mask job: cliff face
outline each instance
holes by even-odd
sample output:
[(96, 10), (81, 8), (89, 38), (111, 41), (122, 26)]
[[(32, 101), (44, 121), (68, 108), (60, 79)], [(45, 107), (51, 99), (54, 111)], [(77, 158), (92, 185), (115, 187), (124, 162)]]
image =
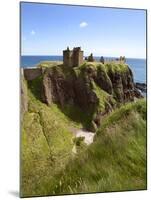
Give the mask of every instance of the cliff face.
[(65, 72), (59, 67), (54, 67), (46, 69), (46, 70), (43, 77), (42, 88), (43, 86), (42, 93), (42, 100), (49, 105), (54, 102), (54, 103), (58, 103), (62, 106), (67, 103), (72, 103), (75, 97), (74, 94), (75, 96), (73, 89), (73, 82), (72, 76), (71, 76), (67, 78)]
[[(92, 122), (95, 122), (95, 125), (99, 125), (101, 116), (109, 112), (115, 107), (119, 104), (124, 103), (130, 101), (134, 101), (135, 95), (136, 97), (136, 92), (134, 87), (133, 76), (131, 69), (125, 64), (117, 64), (113, 63), (103, 64), (90, 63), (86, 63), (81, 66), (71, 69), (61, 66), (56, 66), (46, 69), (43, 76), (42, 87), (42, 101), (49, 105), (54, 102), (57, 103), (63, 107), (68, 104), (69, 105), (76, 105), (80, 107), (84, 112), (89, 112), (92, 116)], [(141, 97), (140, 96), (137, 92), (137, 97)]]
[(106, 66), (102, 64), (96, 65), (91, 63), (89, 64), (85, 64), (82, 66), (68, 71), (68, 74), (66, 74), (65, 69), (57, 67), (51, 68), (46, 69), (43, 79), (43, 90), (42, 94), (44, 102), (50, 105), (52, 102), (59, 103), (63, 106), (63, 105), (67, 103), (74, 104), (78, 104), (83, 108), (91, 106), (91, 104), (96, 104), (99, 100), (99, 98), (96, 91), (95, 92), (95, 87), (105, 92), (107, 97), (114, 98), (118, 102), (123, 103), (129, 101), (133, 101), (135, 96), (134, 87), (133, 76), (132, 72), (128, 66), (124, 64), (107, 64)]

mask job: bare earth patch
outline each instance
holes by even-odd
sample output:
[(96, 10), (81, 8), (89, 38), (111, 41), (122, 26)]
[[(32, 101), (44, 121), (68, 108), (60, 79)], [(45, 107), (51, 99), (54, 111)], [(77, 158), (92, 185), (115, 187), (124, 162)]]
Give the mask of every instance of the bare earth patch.
[(76, 130), (75, 135), (77, 137), (84, 137), (84, 142), (88, 145), (92, 143), (93, 141), (93, 140), (95, 133), (93, 132), (89, 132), (83, 129), (78, 129), (80, 130)]

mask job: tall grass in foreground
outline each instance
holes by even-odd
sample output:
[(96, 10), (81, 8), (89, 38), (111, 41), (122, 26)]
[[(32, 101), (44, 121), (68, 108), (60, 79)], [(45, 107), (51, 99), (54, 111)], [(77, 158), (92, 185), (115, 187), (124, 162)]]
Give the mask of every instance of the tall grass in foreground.
[(146, 103), (144, 100), (140, 100), (135, 103), (130, 103), (123, 106), (119, 109), (114, 112), (103, 121), (101, 127), (97, 133), (94, 144), (90, 145), (88, 149), (82, 153), (78, 155), (76, 159), (71, 159), (65, 169), (55, 177), (55, 181), (53, 183), (51, 179), (44, 185), (46, 194), (57, 194), (78, 193), (99, 192), (112, 191), (133, 190), (146, 189)]

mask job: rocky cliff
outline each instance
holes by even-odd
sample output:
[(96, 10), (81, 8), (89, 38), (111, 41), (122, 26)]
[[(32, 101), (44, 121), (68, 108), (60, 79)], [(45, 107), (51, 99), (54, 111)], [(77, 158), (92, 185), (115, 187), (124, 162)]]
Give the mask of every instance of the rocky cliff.
[[(135, 97), (141, 97), (140, 93), (135, 87), (133, 80), (133, 75), (130, 69), (126, 64), (114, 63), (108, 63), (104, 64), (87, 62), (79, 67), (69, 68), (60, 64), (56, 64), (52, 63), (48, 66), (42, 67), (42, 69), (37, 68), (31, 71), (26, 69), (26, 76), (22, 74), (21, 79), (21, 101), (22, 105), (21, 110), (22, 115), (21, 128), (21, 197), (48, 195), (65, 194), (75, 192), (87, 192), (107, 190), (112, 191), (122, 190), (131, 189), (141, 189), (146, 188), (146, 162), (145, 158), (146, 136), (146, 102), (139, 100), (133, 103), (123, 105), (118, 109), (114, 109), (128, 101), (135, 101)], [(75, 139), (76, 130), (80, 131), (85, 129), (90, 130), (96, 133), (93, 144), (89, 146), (83, 143), (83, 136)], [(115, 182), (115, 176), (117, 177)]]
[(49, 105), (53, 103), (59, 104), (62, 108), (66, 105), (74, 105), (78, 106), (85, 112), (90, 113), (92, 119), (93, 129), (100, 124), (101, 115), (102, 116), (111, 111), (117, 106), (126, 102), (133, 101), (135, 97), (141, 97), (140, 93), (138, 92), (134, 86), (133, 75), (131, 70), (127, 64), (113, 63), (108, 63), (104, 64), (98, 63), (93, 63), (87, 62), (79, 67), (71, 68), (70, 69), (65, 66), (60, 65), (46, 68), (44, 71), (42, 78), (41, 97), (42, 101)]

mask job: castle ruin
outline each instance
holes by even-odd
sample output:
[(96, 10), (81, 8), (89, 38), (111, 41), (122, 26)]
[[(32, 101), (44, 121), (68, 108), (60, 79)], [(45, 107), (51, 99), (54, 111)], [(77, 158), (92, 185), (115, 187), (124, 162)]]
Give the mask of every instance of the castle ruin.
[(83, 62), (83, 51), (81, 51), (81, 47), (76, 47), (72, 49), (74, 50), (69, 50), (69, 47), (67, 47), (67, 49), (63, 51), (63, 64), (66, 66), (71, 67), (75, 67), (80, 66)]

